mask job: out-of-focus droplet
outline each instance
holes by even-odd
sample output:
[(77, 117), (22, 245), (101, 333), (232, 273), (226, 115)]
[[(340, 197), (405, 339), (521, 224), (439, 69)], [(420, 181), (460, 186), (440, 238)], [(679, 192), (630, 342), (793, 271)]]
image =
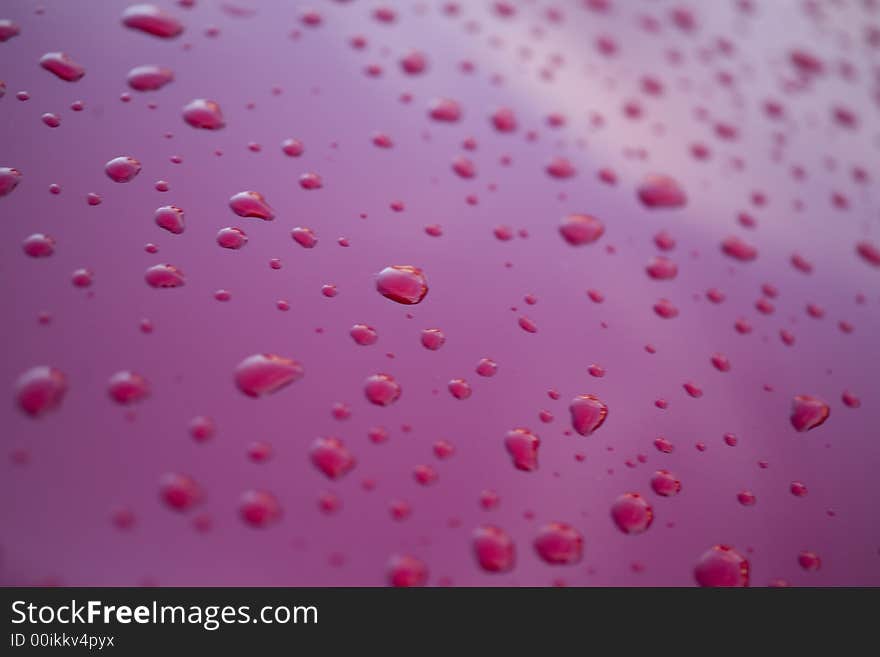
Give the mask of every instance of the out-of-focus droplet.
[(68, 389), (67, 378), (61, 371), (56, 368), (48, 366), (37, 366), (29, 369), (19, 376), (15, 385), (15, 396), (20, 409), (32, 417), (39, 417), (59, 407)]
[(873, 243), (866, 240), (859, 242), (856, 246), (856, 251), (861, 258), (867, 263), (875, 267), (880, 267), (880, 248)]
[(462, 112), (458, 103), (452, 99), (440, 98), (432, 101), (429, 105), (429, 116), (437, 122), (453, 123), (460, 120)]
[(69, 82), (74, 82), (80, 80), (86, 73), (85, 68), (72, 59), (68, 54), (61, 52), (50, 52), (43, 55), (40, 59), (40, 66), (53, 74), (60, 79)]
[(298, 157), (302, 155), (304, 151), (304, 145), (297, 139), (293, 138), (289, 138), (282, 141), (281, 145), (282, 151), (284, 154), (290, 157)]
[(317, 243), (317, 237), (312, 229), (305, 227), (297, 227), (291, 230), (291, 236), (294, 241), (302, 247), (310, 249), (315, 247)]
[(492, 573), (503, 573), (511, 571), (515, 565), (516, 557), (515, 544), (508, 534), (498, 527), (490, 525), (486, 525), (476, 529), (473, 534), (473, 547), (477, 562), (484, 571)]
[(559, 227), (559, 232), (566, 242), (574, 246), (579, 246), (592, 243), (596, 241), (604, 234), (605, 228), (602, 221), (590, 215), (578, 214), (572, 214), (564, 217)]
[(247, 525), (258, 528), (264, 528), (277, 522), (281, 516), (281, 507), (276, 497), (267, 491), (259, 490), (249, 490), (242, 494), (239, 505), (239, 512), (242, 519)]
[(687, 197), (684, 191), (676, 180), (668, 176), (655, 174), (648, 176), (638, 188), (637, 194), (642, 204), (649, 208), (656, 209), (669, 208), (667, 209), (679, 208), (685, 205), (687, 201)]
[(573, 527), (567, 523), (553, 522), (542, 527), (534, 541), (534, 547), (539, 557), (546, 563), (552, 565), (572, 565), (580, 562), (582, 558), (584, 541), (582, 535)]
[(275, 216), (273, 209), (269, 206), (263, 195), (258, 192), (252, 191), (242, 191), (232, 196), (229, 201), (229, 205), (235, 214), (242, 217), (251, 217), (266, 220), (272, 220)]
[(390, 559), (387, 569), (387, 577), (390, 586), (397, 587), (420, 587), (426, 584), (428, 577), (428, 570), (426, 564), (419, 559), (409, 555), (395, 555)]
[(505, 440), (505, 447), (511, 458), (516, 469), (528, 472), (536, 471), (538, 467), (538, 450), (541, 442), (539, 438), (528, 429), (524, 428), (516, 428), (507, 432)]
[(189, 476), (176, 473), (167, 473), (160, 479), (160, 496), (166, 505), (173, 510), (183, 512), (187, 511), (201, 502), (203, 498), (203, 492), (200, 486)]
[(705, 587), (743, 587), (748, 586), (750, 565), (747, 559), (733, 548), (727, 545), (720, 544), (712, 547), (701, 556), (694, 569), (694, 577), (699, 585)]
[(113, 375), (108, 382), (108, 393), (111, 398), (118, 403), (123, 405), (127, 405), (139, 402), (150, 396), (150, 386), (146, 379), (141, 375), (137, 373), (129, 371), (120, 371)]
[(108, 177), (115, 182), (120, 183), (127, 183), (134, 179), (141, 170), (141, 164), (137, 159), (127, 156), (120, 156), (107, 162), (105, 166), (105, 172)]
[(722, 241), (721, 246), (722, 252), (726, 255), (742, 262), (748, 262), (757, 258), (758, 253), (755, 247), (736, 236), (729, 236)]
[(663, 256), (657, 256), (648, 261), (646, 268), (646, 272), (651, 279), (658, 280), (670, 280), (675, 278), (678, 272), (678, 268), (675, 262)]
[(411, 265), (392, 265), (384, 269), (377, 275), (376, 282), (377, 291), (385, 297), (400, 304), (411, 305), (420, 303), (428, 292), (427, 281), (421, 269)]
[(27, 237), (22, 244), (22, 248), (27, 255), (34, 258), (50, 257), (54, 252), (55, 248), (55, 241), (52, 237), (42, 233), (36, 233)]
[(380, 373), (372, 375), (365, 380), (364, 387), (364, 391), (367, 398), (371, 403), (380, 406), (388, 406), (398, 400), (401, 395), (402, 390), (400, 385), (391, 375)]
[(812, 551), (804, 550), (799, 553), (798, 558), (798, 562), (802, 569), (806, 571), (811, 572), (819, 570), (821, 566), (821, 560), (818, 554)]
[(420, 339), (423, 346), (428, 350), (435, 351), (441, 348), (445, 343), (446, 337), (442, 330), (437, 328), (431, 328), (422, 330)]
[(582, 436), (588, 436), (600, 428), (606, 419), (608, 414), (607, 405), (594, 395), (590, 394), (582, 394), (574, 398), (569, 405), (570, 414), (573, 428)]
[(241, 392), (250, 397), (259, 398), (276, 392), (301, 378), (304, 373), (302, 365), (295, 360), (272, 354), (254, 354), (241, 361), (234, 370), (234, 376), (235, 384)]
[(793, 398), (792, 402), (790, 420), (793, 427), (799, 432), (805, 432), (815, 428), (823, 424), (828, 418), (830, 414), (830, 407), (823, 401), (819, 398), (807, 395), (798, 395)]
[(637, 493), (625, 493), (616, 499), (611, 508), (611, 515), (614, 522), (620, 531), (627, 534), (641, 534), (651, 526), (654, 517), (653, 508), (643, 496)]
[(651, 479), (651, 486), (653, 491), (657, 494), (664, 497), (670, 497), (678, 494), (681, 490), (681, 482), (676, 476), (667, 470), (657, 470)]

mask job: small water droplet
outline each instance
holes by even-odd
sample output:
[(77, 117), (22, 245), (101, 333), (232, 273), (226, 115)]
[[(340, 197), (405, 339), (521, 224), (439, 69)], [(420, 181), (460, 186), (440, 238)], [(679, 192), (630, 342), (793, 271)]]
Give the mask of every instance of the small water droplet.
[(174, 234), (182, 234), (185, 229), (184, 213), (181, 208), (174, 206), (162, 206), (157, 209), (154, 214), (155, 223), (160, 227)]
[(168, 264), (157, 264), (147, 269), (145, 273), (145, 281), (150, 287), (157, 288), (174, 288), (184, 286), (185, 280), (183, 272), (175, 266)]
[(183, 30), (183, 25), (174, 17), (154, 5), (145, 3), (130, 6), (122, 13), (122, 22), (127, 28), (138, 30), (156, 37), (165, 38), (172, 38), (178, 36)]

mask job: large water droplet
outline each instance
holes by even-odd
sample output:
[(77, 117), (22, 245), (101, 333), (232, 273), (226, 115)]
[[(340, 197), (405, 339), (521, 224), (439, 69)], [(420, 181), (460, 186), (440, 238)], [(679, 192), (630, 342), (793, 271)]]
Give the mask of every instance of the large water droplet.
[(174, 206), (162, 206), (155, 211), (154, 216), (155, 223), (160, 227), (174, 234), (180, 234), (184, 232), (185, 228), (184, 213), (181, 208)]
[(509, 535), (500, 528), (490, 525), (486, 525), (476, 529), (473, 534), (473, 544), (475, 556), (480, 567), (487, 572), (496, 573), (502, 573), (511, 571), (515, 564), (515, 546)]
[(150, 393), (149, 383), (142, 375), (129, 371), (120, 371), (113, 375), (108, 382), (108, 393), (111, 398), (118, 403), (123, 405), (127, 405), (139, 402), (147, 398)]
[(260, 192), (250, 191), (242, 191), (232, 196), (229, 201), (230, 208), (239, 216), (244, 217), (251, 217), (266, 220), (272, 220), (275, 216), (274, 212)]
[(174, 17), (154, 5), (145, 3), (130, 6), (123, 12), (122, 21), (125, 26), (161, 38), (174, 38), (183, 31), (183, 25)]
[(225, 123), (221, 109), (218, 103), (212, 100), (204, 99), (196, 99), (187, 104), (183, 109), (183, 117), (186, 123), (195, 128), (209, 130), (218, 130), (224, 127)]
[(529, 472), (537, 470), (538, 466), (538, 451), (541, 440), (527, 428), (515, 428), (508, 432), (505, 439), (505, 447), (511, 458), (514, 466), (518, 469), (524, 471)]
[(590, 215), (576, 214), (568, 215), (563, 218), (559, 227), (559, 231), (565, 241), (574, 246), (579, 246), (592, 243), (596, 241), (604, 234), (605, 228), (602, 221)]
[(168, 264), (157, 264), (147, 269), (145, 273), (145, 281), (150, 287), (157, 288), (174, 288), (184, 286), (185, 280), (183, 272), (175, 266)]
[(637, 493), (626, 493), (617, 498), (611, 508), (611, 516), (618, 529), (627, 534), (640, 534), (647, 530), (652, 524), (654, 516), (652, 507), (644, 497)]
[(40, 66), (46, 70), (51, 72), (60, 79), (69, 82), (75, 82), (82, 78), (85, 74), (85, 69), (68, 55), (62, 52), (50, 52), (43, 55), (40, 59)]
[(569, 408), (571, 414), (572, 426), (581, 436), (588, 436), (601, 427), (607, 417), (608, 411), (606, 404), (593, 394), (582, 394), (574, 398), (571, 402)]
[(583, 551), (583, 537), (577, 530), (567, 523), (553, 522), (542, 527), (534, 542), (535, 549), (540, 558), (547, 563), (553, 565), (571, 565), (581, 562)]
[(22, 176), (21, 172), (18, 169), (10, 167), (0, 167), (0, 197), (10, 194), (17, 186), (21, 180)]
[(246, 395), (257, 398), (274, 393), (299, 379), (303, 376), (303, 367), (295, 360), (272, 354), (255, 354), (244, 359), (236, 367), (234, 371), (234, 378), (236, 386)]
[(387, 406), (398, 400), (402, 391), (399, 383), (389, 374), (378, 373), (367, 378), (364, 385), (364, 392), (368, 400), (375, 405), (383, 406)]
[(26, 371), (20, 375), (15, 384), (15, 394), (18, 405), (24, 412), (33, 417), (38, 417), (59, 407), (67, 391), (67, 380), (65, 375), (58, 369), (48, 366), (36, 366)]
[(694, 577), (699, 585), (705, 587), (744, 587), (749, 585), (749, 561), (731, 546), (718, 544), (712, 547), (701, 556), (694, 570)]
[(807, 395), (798, 395), (793, 398), (790, 419), (792, 426), (799, 432), (805, 432), (815, 428), (823, 424), (828, 418), (830, 414), (830, 407), (823, 401), (819, 398)]
[(420, 303), (428, 292), (427, 281), (421, 269), (411, 265), (392, 265), (384, 269), (377, 275), (376, 284), (377, 289), (384, 297), (405, 305), (411, 305)]
[(163, 67), (152, 65), (145, 65), (136, 67), (130, 70), (127, 76), (127, 82), (131, 88), (137, 91), (154, 91), (159, 90), (174, 79), (174, 74), (172, 70)]
[(641, 202), (648, 208), (678, 208), (684, 206), (687, 201), (686, 194), (675, 179), (665, 175), (649, 175), (639, 187), (637, 193)]
[(141, 164), (137, 159), (127, 156), (121, 156), (108, 161), (105, 166), (105, 172), (110, 179), (118, 183), (127, 183), (134, 179), (141, 170)]

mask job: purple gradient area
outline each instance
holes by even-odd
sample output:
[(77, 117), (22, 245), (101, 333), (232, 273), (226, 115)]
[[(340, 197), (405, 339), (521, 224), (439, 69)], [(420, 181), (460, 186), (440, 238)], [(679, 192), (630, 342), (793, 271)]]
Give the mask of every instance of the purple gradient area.
[[(880, 585), (879, 386), (880, 270), (855, 253), (862, 239), (878, 244), (878, 186), (879, 3), (774, 1), (690, 3), (697, 27), (682, 30), (669, 2), (512, 2), (509, 17), (491, 2), (460, 2), (455, 16), (439, 1), (312, 3), (321, 25), (303, 24), (301, 3), (270, 1), (159, 3), (186, 26), (177, 39), (159, 39), (121, 25), (122, 2), (18, 1), (0, 7), (22, 32), (0, 44), (0, 165), (22, 171), (19, 187), (1, 199), (0, 292), (5, 303), (0, 377), (9, 401), (0, 407), (4, 457), (0, 464), (0, 581), (6, 584), (123, 585), (385, 585), (390, 556), (408, 553), (427, 564), (429, 585), (694, 585), (694, 564), (714, 544), (730, 544), (750, 560), (752, 585)], [(248, 398), (232, 382), (235, 365), (256, 352), (299, 360), (304, 378), (265, 398)], [(14, 385), (21, 372), (48, 364), (67, 374), (69, 391), (59, 409), (34, 420), (17, 407)], [(572, 524), (584, 537), (584, 559), (577, 565), (550, 566), (532, 548), (540, 527), (555, 520)], [(486, 523), (502, 528), (516, 543), (516, 566), (507, 574), (486, 574), (475, 560), (471, 533)], [(375, 275), (395, 263), (423, 269), (431, 291), (419, 305), (402, 306), (376, 293)], [(351, 473), (331, 482), (309, 461), (309, 447), (318, 436), (339, 436), (358, 461)], [(689, 196), (684, 209), (648, 209), (639, 204), (635, 189), (651, 172), (675, 176)], [(653, 506), (654, 522), (643, 535), (624, 535), (611, 520), (610, 507), (625, 492), (640, 492)], [(206, 492), (201, 506), (182, 514), (160, 499), (159, 480), (168, 472), (188, 473)], [(610, 409), (604, 425), (587, 438), (573, 433), (567, 405), (576, 394), (596, 394)], [(283, 509), (279, 523), (256, 530), (239, 517), (240, 497), (250, 489), (271, 491)], [(527, 426), (541, 438), (537, 471), (517, 471), (503, 445), (507, 431)], [(575, 212), (599, 217), (606, 233), (594, 244), (573, 248), (558, 233), (560, 218)], [(831, 418), (817, 429), (798, 434), (790, 425), (791, 399), (806, 393), (828, 402)], [(121, 369), (140, 373), (150, 382), (150, 398), (125, 408), (108, 397), (108, 379)], [(675, 238), (676, 279), (656, 282), (644, 273), (661, 229)], [(196, 131), (182, 120), (182, 107), (200, 97), (220, 103), (226, 128)], [(137, 92), (125, 84), (130, 69), (150, 64), (171, 68), (176, 79), (158, 92)], [(275, 210), (274, 222), (235, 216), (228, 199), (244, 189), (261, 192)], [(390, 373), (402, 386), (402, 397), (388, 408), (371, 405), (363, 395), (365, 378)], [(64, 82), (38, 66), (41, 55), (65, 51), (87, 70), (78, 82)], [(159, 262), (182, 269), (186, 286), (159, 290), (145, 284), (144, 271)], [(131, 183), (117, 185), (102, 170), (117, 155), (137, 158), (144, 168)], [(172, 204), (185, 210), (186, 232), (175, 236), (153, 223), (155, 208)], [(432, 98), (458, 100), (463, 119), (447, 125), (427, 117)], [(28, 258), (20, 243), (33, 232), (52, 235), (57, 247), (49, 258)], [(658, 497), (649, 482), (657, 469), (671, 470), (683, 483), (677, 497)], [(736, 234), (759, 250), (753, 263), (723, 255), (721, 240)], [(226, 225), (242, 227), (250, 241), (238, 252), (218, 247), (215, 233)], [(826, 63), (822, 76), (799, 74), (788, 55), (806, 49)], [(214, 419), (217, 434), (202, 444), (191, 439), (187, 424), (199, 414)], [(513, 134), (497, 133), (488, 117), (501, 106), (513, 109), (519, 126)], [(398, 60), (415, 46), (429, 58), (425, 73), (407, 76)], [(546, 175), (548, 161), (568, 157), (578, 173), (565, 181)], [(359, 347), (348, 333), (357, 322), (377, 328), (378, 343)], [(312, 227), (319, 239), (315, 249), (302, 249), (289, 235), (295, 226)], [(273, 459), (258, 465), (246, 451), (256, 440), (272, 443)], [(755, 309), (765, 282), (779, 289), (770, 315)], [(447, 342), (435, 352), (419, 343), (426, 328), (441, 328)], [(462, 180), (451, 168), (460, 154), (473, 159), (478, 175)], [(470, 399), (455, 399), (446, 384), (459, 376), (472, 384)], [(662, 297), (678, 306), (679, 317), (662, 320), (651, 308)], [(856, 113), (859, 125), (848, 129), (832, 119), (838, 104)], [(819, 554), (822, 568), (809, 573), (797, 563), (802, 549)], [(432, 465), (439, 479), (424, 487), (412, 475), (418, 464)], [(90, 289), (74, 287), (71, 272), (84, 266), (95, 273)], [(317, 504), (324, 491), (338, 495), (342, 509), (327, 515)], [(291, 136), (304, 142), (302, 157), (287, 157), (280, 143)], [(498, 361), (497, 375), (481, 378), (474, 369), (484, 356)], [(135, 525), (120, 530), (111, 519), (116, 508), (130, 509)], [(454, 456), (438, 461), (431, 446), (441, 438), (455, 445)], [(322, 176), (323, 189), (303, 190), (297, 181), (307, 171)], [(639, 89), (645, 74), (664, 82), (658, 98)], [(502, 501), (494, 511), (480, 508), (482, 490), (495, 490)], [(785, 105), (785, 118), (773, 120), (762, 107), (772, 97)], [(388, 506), (397, 499), (412, 507), (409, 518), (394, 521)], [(609, 57), (595, 47), (600, 36), (612, 36), (619, 49)], [(373, 426), (387, 427), (390, 440), (376, 446), (367, 434)], [(732, 370), (720, 373), (709, 360), (716, 351), (729, 357)], [(738, 127), (737, 140), (718, 138), (717, 121)], [(378, 5), (397, 10), (393, 24), (372, 17)], [(692, 143), (706, 144), (712, 156), (703, 162), (689, 153)], [(809, 275), (790, 265), (795, 252), (814, 264)], [(393, 149), (373, 146), (374, 130), (389, 134)], [(352, 416), (340, 421), (331, 412), (335, 403), (349, 404)], [(642, 118), (627, 118), (621, 108), (638, 99)], [(514, 239), (501, 241), (492, 232), (499, 224), (512, 228)], [(659, 435), (676, 445), (669, 455), (653, 447)], [(618, 174), (613, 186), (596, 177), (606, 166)], [(740, 211), (756, 217), (753, 230), (736, 222)], [(846, 389), (862, 400), (857, 409), (841, 402)], [(704, 296), (714, 286), (727, 296), (719, 305)], [(59, 128), (43, 125), (45, 111), (60, 115)], [(704, 394), (692, 399), (681, 386), (691, 380)], [(745, 489), (757, 496), (754, 507), (736, 501)], [(808, 486), (805, 498), (790, 493), (793, 480)], [(564, 127), (547, 125), (551, 112), (566, 116)], [(807, 315), (807, 303), (825, 309), (822, 319)], [(740, 317), (754, 328), (748, 335), (733, 328)], [(519, 317), (533, 319), (537, 333), (523, 331)], [(852, 167), (864, 167), (869, 182), (854, 180)], [(354, 34), (368, 41), (361, 51), (348, 44)], [(779, 340), (782, 328), (796, 336), (791, 347)], [(594, 362), (607, 371), (601, 379), (587, 373)], [(601, 290), (605, 302), (591, 302), (587, 289)], [(91, 191), (104, 198), (98, 207), (85, 203)], [(364, 75), (370, 64), (382, 66), (381, 77)], [(425, 233), (431, 223), (443, 226), (440, 238)]]

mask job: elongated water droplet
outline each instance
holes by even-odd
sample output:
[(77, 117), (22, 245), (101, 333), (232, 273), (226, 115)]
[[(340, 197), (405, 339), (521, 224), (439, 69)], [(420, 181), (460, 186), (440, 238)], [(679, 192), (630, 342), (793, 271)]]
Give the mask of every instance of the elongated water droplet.
[(141, 163), (136, 159), (129, 156), (121, 156), (108, 161), (105, 166), (105, 172), (110, 179), (118, 183), (127, 183), (134, 179), (141, 170)]
[(428, 292), (427, 281), (421, 269), (411, 265), (392, 265), (384, 269), (377, 275), (376, 286), (380, 294), (389, 299), (405, 305), (412, 305), (420, 303)]
[(142, 375), (129, 371), (120, 371), (115, 374), (109, 379), (108, 386), (108, 393), (111, 398), (119, 404), (126, 405), (136, 403), (145, 399), (150, 395), (150, 387), (148, 382)]
[(559, 232), (566, 242), (574, 246), (579, 246), (592, 243), (596, 241), (604, 234), (605, 228), (602, 221), (590, 215), (578, 214), (567, 215), (563, 218), (559, 227)]
[(130, 87), (137, 91), (155, 91), (160, 89), (169, 83), (174, 80), (174, 72), (170, 69), (153, 65), (145, 65), (136, 67), (130, 70), (127, 76), (127, 82)]
[(174, 38), (183, 31), (183, 25), (174, 17), (154, 5), (145, 3), (130, 6), (123, 12), (122, 21), (125, 26), (161, 38)]
[(204, 99), (196, 99), (187, 104), (183, 109), (183, 117), (186, 123), (195, 128), (209, 130), (218, 130), (226, 126), (221, 109), (218, 103), (212, 100)]
[(62, 52), (50, 52), (43, 55), (40, 59), (40, 66), (53, 74), (60, 79), (69, 82), (74, 82), (80, 80), (85, 74), (85, 69), (67, 54)]
[(175, 266), (168, 264), (157, 264), (147, 269), (145, 273), (145, 281), (150, 287), (157, 288), (174, 288), (184, 286), (185, 280), (183, 272)]
[(241, 361), (234, 370), (234, 376), (235, 384), (241, 392), (250, 397), (258, 398), (274, 393), (301, 378), (304, 372), (302, 366), (295, 360), (272, 354), (254, 354)]
[(537, 470), (538, 466), (538, 451), (541, 440), (527, 428), (515, 428), (508, 432), (505, 439), (505, 447), (511, 458), (514, 466), (518, 469), (523, 471), (530, 472)]

